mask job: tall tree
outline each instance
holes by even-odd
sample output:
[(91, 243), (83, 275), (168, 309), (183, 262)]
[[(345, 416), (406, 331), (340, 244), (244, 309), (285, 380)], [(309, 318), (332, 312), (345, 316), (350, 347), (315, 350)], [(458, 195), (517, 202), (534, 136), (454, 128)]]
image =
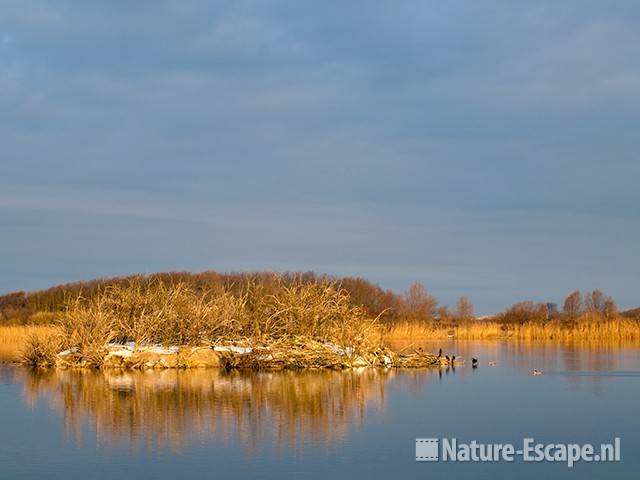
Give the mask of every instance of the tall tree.
[(595, 289), (585, 295), (585, 306), (588, 311), (596, 313), (605, 313), (605, 306), (607, 298), (601, 290)]
[(438, 302), (437, 302), (436, 298), (429, 294), (424, 286), (418, 282), (414, 282), (404, 293), (402, 298), (403, 302), (403, 315), (410, 320), (417, 320), (428, 321), (433, 320), (433, 316)]
[(568, 295), (567, 296), (564, 301), (563, 310), (566, 315), (572, 318), (577, 317), (582, 312), (583, 304), (582, 300), (582, 296), (579, 290), (575, 290)]
[(472, 305), (469, 300), (466, 296), (461, 296), (458, 300), (456, 308), (457, 319), (465, 321), (470, 320), (474, 317), (474, 310)]

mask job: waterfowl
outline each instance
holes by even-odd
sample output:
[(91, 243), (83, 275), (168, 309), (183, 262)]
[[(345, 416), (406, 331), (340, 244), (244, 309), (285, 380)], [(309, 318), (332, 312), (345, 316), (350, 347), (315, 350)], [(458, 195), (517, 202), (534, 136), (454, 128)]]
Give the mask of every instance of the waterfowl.
[(478, 364), (478, 359), (476, 358), (472, 358), (472, 366), (473, 368), (477, 368)]
[(445, 360), (446, 358), (447, 362), (450, 362), (451, 361), (449, 356), (447, 355), (445, 355)]
[(490, 361), (489, 364), (489, 366), (496, 366), (496, 361)]
[(451, 358), (451, 363), (453, 364), (455, 362), (455, 358), (456, 358), (454, 354)]
[(438, 354), (437, 359), (438, 357), (438, 359), (442, 357), (442, 353), (443, 353), (441, 348), (440, 347)]
[(542, 375), (543, 372), (541, 370), (535, 369), (532, 371), (532, 375), (536, 376), (538, 375)]

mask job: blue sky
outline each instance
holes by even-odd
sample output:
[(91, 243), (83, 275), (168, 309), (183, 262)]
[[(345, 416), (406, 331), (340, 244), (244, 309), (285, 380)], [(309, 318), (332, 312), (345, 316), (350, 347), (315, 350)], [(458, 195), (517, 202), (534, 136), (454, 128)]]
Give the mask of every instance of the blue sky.
[(337, 1), (96, 1), (92, 2), (0, 0), (0, 292), (42, 288), (59, 282), (130, 273), (170, 270), (307, 270), (365, 277), (399, 291), (417, 279), (446, 304), (466, 293), (481, 313), (491, 313), (521, 299), (560, 301), (569, 290), (601, 287), (624, 307), (640, 304), (637, 287), (640, 277), (639, 147), (640, 89), (640, 3), (629, 1), (523, 2)]

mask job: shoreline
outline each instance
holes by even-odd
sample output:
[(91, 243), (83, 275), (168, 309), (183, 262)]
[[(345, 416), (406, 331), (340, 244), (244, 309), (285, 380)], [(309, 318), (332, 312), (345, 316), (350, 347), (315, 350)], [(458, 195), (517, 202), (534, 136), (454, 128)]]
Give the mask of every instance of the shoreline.
[(58, 353), (54, 362), (35, 366), (54, 368), (128, 369), (135, 370), (160, 369), (219, 368), (226, 370), (282, 370), (327, 369), (342, 370), (354, 368), (379, 367), (388, 368), (425, 368), (451, 365), (451, 361), (446, 357), (420, 351), (409, 353), (398, 353), (386, 347), (357, 352), (352, 348), (307, 339), (296, 342), (280, 343), (276, 342), (253, 346), (234, 344), (230, 343), (204, 346), (174, 346), (166, 347), (158, 345), (111, 344), (88, 356), (73, 348)]
[[(88, 369), (127, 369), (136, 370), (175, 368), (219, 368), (227, 370), (257, 370), (344, 369), (370, 367), (395, 368), (435, 368), (449, 365), (445, 357), (439, 358), (434, 354), (422, 352), (419, 346), (423, 342), (481, 341), (504, 342), (529, 342), (533, 344), (568, 343), (640, 346), (640, 337), (585, 336), (576, 334), (576, 330), (568, 330), (567, 335), (531, 336), (508, 331), (498, 335), (487, 335), (487, 330), (471, 329), (467, 326), (460, 326), (452, 330), (427, 328), (412, 332), (413, 336), (383, 334), (377, 346), (356, 350), (309, 338), (302, 338), (265, 342), (253, 342), (247, 339), (239, 341), (220, 341), (214, 345), (188, 345), (169, 347), (139, 344), (135, 349), (130, 345), (114, 343), (93, 349), (82, 355), (70, 348), (41, 353), (41, 361), (25, 361), (23, 357), (28, 345), (33, 348), (33, 337), (39, 338), (44, 346), (56, 333), (55, 327), (47, 326), (0, 326), (0, 364), (18, 366), (22, 365), (45, 368)], [(464, 362), (459, 358), (458, 366)]]

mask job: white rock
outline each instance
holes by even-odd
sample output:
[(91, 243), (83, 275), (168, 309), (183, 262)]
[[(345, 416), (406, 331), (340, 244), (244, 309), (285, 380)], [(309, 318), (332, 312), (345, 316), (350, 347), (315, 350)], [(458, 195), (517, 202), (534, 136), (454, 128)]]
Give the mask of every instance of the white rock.
[(125, 349), (127, 350), (134, 351), (136, 346), (134, 341), (129, 342), (121, 343), (113, 341), (108, 343), (107, 342), (107, 347), (111, 349), (121, 350)]
[(352, 347), (342, 347), (332, 343), (328, 342), (324, 344), (324, 346), (333, 352), (339, 355), (344, 356), (352, 356), (354, 352), (354, 348)]
[(250, 347), (235, 346), (231, 345), (233, 346), (215, 346), (214, 345), (213, 350), (217, 352), (230, 352), (242, 354), (247, 354), (252, 352), (254, 350)]
[(137, 351), (143, 352), (147, 352), (164, 355), (178, 353), (181, 349), (177, 346), (172, 346), (166, 347), (159, 345), (154, 345), (152, 346), (141, 346), (137, 348)]
[(67, 356), (74, 353), (78, 352), (79, 348), (77, 347), (71, 347), (71, 348), (60, 352), (56, 355), (59, 357), (62, 357)]
[(127, 358), (131, 357), (133, 355), (133, 351), (132, 351), (128, 349), (123, 349), (119, 350), (114, 350), (109, 352), (105, 358), (107, 358), (117, 356)]

